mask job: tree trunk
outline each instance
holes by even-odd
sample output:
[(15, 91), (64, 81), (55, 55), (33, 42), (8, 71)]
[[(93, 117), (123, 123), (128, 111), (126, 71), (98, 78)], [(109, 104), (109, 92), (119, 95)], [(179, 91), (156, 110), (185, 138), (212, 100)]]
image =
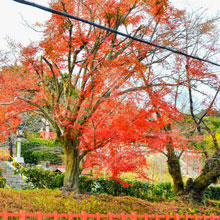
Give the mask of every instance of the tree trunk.
[[(166, 146), (167, 154), (167, 158), (168, 170), (172, 178), (174, 187), (174, 193), (177, 194), (184, 192), (184, 185), (181, 172), (180, 162), (178, 157), (175, 152), (173, 145), (173, 143), (172, 138), (168, 136), (168, 142)], [(168, 124), (165, 128), (166, 131), (171, 131), (171, 124)]]
[(210, 184), (215, 183), (217, 182), (218, 178), (219, 176), (220, 178), (220, 149), (218, 149), (210, 159), (206, 161), (206, 162), (201, 174), (193, 181), (191, 189), (189, 189), (189, 197), (195, 201), (197, 202), (201, 202), (204, 198), (204, 192), (205, 190)]
[(64, 146), (65, 164), (65, 170), (64, 185), (62, 190), (64, 193), (73, 192), (77, 194), (81, 193), (80, 192), (79, 187), (79, 182), (80, 164), (79, 150), (77, 147), (77, 141), (69, 140), (68, 140), (64, 142)]
[(9, 145), (9, 155), (10, 153), (9, 161), (12, 161), (13, 155), (13, 144), (11, 134), (10, 134), (8, 139)]
[(172, 147), (168, 150), (167, 157), (168, 169), (173, 181), (174, 189), (174, 193), (177, 194), (178, 194), (184, 191), (184, 185), (182, 177), (180, 163), (179, 159), (176, 155), (173, 148), (172, 150)]

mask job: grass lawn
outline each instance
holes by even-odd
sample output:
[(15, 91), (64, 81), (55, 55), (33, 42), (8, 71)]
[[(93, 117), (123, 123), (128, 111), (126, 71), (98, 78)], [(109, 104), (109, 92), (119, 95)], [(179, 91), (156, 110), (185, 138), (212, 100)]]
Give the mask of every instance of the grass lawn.
[(85, 211), (91, 214), (98, 212), (104, 214), (112, 212), (113, 213), (123, 213), (121, 212), (129, 213), (136, 212), (139, 214), (147, 213), (150, 214), (156, 213), (161, 214), (169, 214), (173, 215), (174, 213), (185, 214), (185, 213), (192, 214), (204, 214), (208, 215), (212, 213), (216, 215), (220, 215), (219, 203), (202, 205), (194, 204), (190, 203), (192, 202), (185, 201), (180, 198), (174, 199), (170, 201), (164, 201), (153, 203), (143, 200), (131, 197), (126, 196), (122, 197), (115, 197), (107, 195), (84, 195), (77, 199), (72, 193), (68, 196), (63, 195), (60, 190), (29, 190), (19, 191), (3, 189), (0, 189), (0, 212), (6, 209), (10, 212), (18, 212), (22, 209), (24, 209), (28, 212), (34, 212), (41, 211), (47, 213), (51, 212), (56, 211), (60, 213), (66, 213), (70, 211), (74, 213), (79, 213)]

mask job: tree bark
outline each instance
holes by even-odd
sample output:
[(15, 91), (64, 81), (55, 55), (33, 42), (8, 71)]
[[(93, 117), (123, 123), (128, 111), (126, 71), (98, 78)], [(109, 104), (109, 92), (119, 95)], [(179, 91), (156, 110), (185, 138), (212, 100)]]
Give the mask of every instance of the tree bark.
[(79, 182), (80, 164), (79, 149), (77, 148), (78, 146), (77, 141), (70, 140), (66, 140), (64, 143), (64, 147), (65, 165), (65, 170), (64, 185), (62, 189), (63, 193), (74, 192), (75, 194), (79, 194), (80, 193), (79, 186)]
[(10, 134), (8, 139), (9, 145), (9, 155), (10, 153), (9, 161), (12, 161), (13, 155), (13, 144), (11, 134)]
[(194, 180), (191, 188), (189, 191), (189, 197), (195, 201), (197, 202), (201, 202), (204, 198), (204, 192), (207, 187), (211, 184), (216, 183), (218, 179), (219, 176), (220, 178), (220, 149), (218, 149), (210, 159), (206, 161), (206, 162), (201, 174)]
[(168, 170), (172, 178), (174, 187), (174, 193), (177, 194), (178, 194), (184, 191), (184, 185), (182, 177), (180, 163), (179, 159), (175, 153), (173, 149), (171, 150), (172, 149), (168, 150), (167, 156)]
[[(170, 174), (173, 181), (174, 191), (175, 194), (178, 194), (184, 192), (184, 185), (182, 177), (180, 164), (179, 157), (176, 155), (173, 144), (172, 137), (168, 136), (168, 142), (166, 145), (167, 155), (166, 153), (167, 158), (168, 170)], [(171, 131), (171, 124), (166, 124), (168, 125), (163, 128), (167, 131)]]

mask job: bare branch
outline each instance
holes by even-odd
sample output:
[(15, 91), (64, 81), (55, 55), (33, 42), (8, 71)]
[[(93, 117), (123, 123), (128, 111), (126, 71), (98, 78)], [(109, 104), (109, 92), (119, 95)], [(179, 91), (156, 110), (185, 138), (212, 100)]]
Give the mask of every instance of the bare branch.
[(12, 101), (8, 103), (0, 103), (0, 105), (10, 105), (15, 103), (18, 98), (16, 96), (15, 99)]

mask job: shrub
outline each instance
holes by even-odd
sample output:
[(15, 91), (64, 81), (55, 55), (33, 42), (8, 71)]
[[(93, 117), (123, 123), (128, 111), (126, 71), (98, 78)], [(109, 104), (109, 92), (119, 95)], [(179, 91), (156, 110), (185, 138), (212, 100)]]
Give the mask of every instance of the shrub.
[[(81, 192), (85, 192), (101, 194), (107, 194), (115, 196), (123, 195), (124, 196), (131, 196), (143, 199), (150, 201), (158, 201), (171, 198), (174, 196), (172, 189), (171, 183), (162, 183), (155, 185), (152, 183), (147, 182), (143, 183), (138, 181), (130, 181), (126, 182), (128, 186), (124, 187), (123, 184), (112, 179), (106, 180), (102, 178), (92, 179), (86, 176), (80, 176), (79, 181), (79, 185)], [(44, 188), (44, 187), (52, 189), (62, 187), (63, 185), (64, 173), (58, 173), (47, 170), (40, 169), (34, 168), (29, 168), (27, 169), (21, 169), (20, 171), (23, 175), (27, 177), (27, 182), (31, 182), (33, 184), (33, 188)]]
[(21, 155), (24, 159), (24, 162), (27, 164), (37, 164), (41, 161), (48, 161), (52, 164), (62, 164), (62, 158), (57, 154), (63, 154), (63, 151), (61, 147), (57, 146), (57, 142), (56, 144), (55, 140), (45, 140), (38, 138), (33, 138), (33, 140), (31, 141), (23, 141), (21, 147)]
[(208, 199), (216, 200), (220, 201), (220, 187), (217, 187), (212, 186), (208, 187), (205, 191), (205, 197)]
[(21, 155), (24, 159), (24, 161), (27, 165), (27, 163), (33, 164), (37, 164), (38, 161), (36, 156), (35, 156), (31, 153), (35, 150), (33, 148), (39, 147), (40, 145), (36, 143), (32, 143), (27, 141), (22, 141), (21, 146)]
[(29, 183), (29, 182), (32, 183), (32, 187), (35, 188), (46, 188), (53, 189), (61, 187), (63, 184), (64, 174), (50, 171), (51, 170), (45, 170), (41, 168), (23, 168), (18, 171), (18, 172), (22, 173), (26, 178), (26, 182)]
[(2, 177), (3, 170), (4, 169), (0, 168), (0, 188), (4, 188), (6, 183), (6, 179)]
[[(99, 178), (95, 180), (83, 175), (79, 179), (79, 185), (81, 192), (85, 192), (101, 194), (107, 194), (115, 196), (130, 196), (143, 199), (149, 201), (158, 201), (170, 199), (174, 197), (174, 195), (171, 183), (163, 183), (155, 184), (148, 182), (131, 181), (126, 181), (126, 188), (123, 184), (112, 179), (106, 180), (102, 178)], [(20, 172), (27, 177), (27, 182), (31, 182), (33, 184), (33, 188), (51, 188), (49, 189), (59, 188), (63, 186), (64, 174), (62, 173), (58, 173), (47, 170), (40, 169), (34, 168), (30, 168), (26, 169), (21, 169)], [(205, 192), (206, 198), (216, 200), (220, 200), (220, 187), (209, 187)]]

